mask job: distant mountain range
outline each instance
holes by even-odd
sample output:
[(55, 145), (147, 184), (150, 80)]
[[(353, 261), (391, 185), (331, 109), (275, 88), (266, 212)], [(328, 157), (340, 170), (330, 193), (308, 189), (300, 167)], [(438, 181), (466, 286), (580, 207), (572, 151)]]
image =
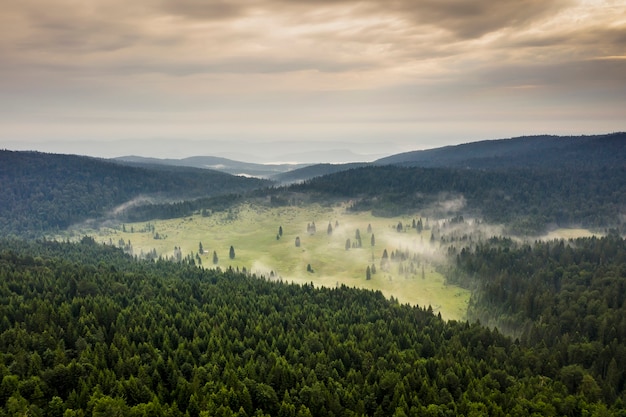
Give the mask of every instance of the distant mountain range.
[(546, 135), (482, 141), (452, 146), (401, 153), (375, 160), (374, 162), (360, 162), (341, 164), (322, 163), (316, 164), (266, 164), (242, 162), (224, 158), (208, 156), (202, 156), (179, 159), (161, 159), (132, 156), (121, 157), (114, 160), (127, 164), (141, 164), (183, 166), (216, 170), (231, 174), (269, 179), (282, 184), (294, 183), (317, 177), (364, 166), (391, 165), (414, 167), (435, 168), (480, 169), (484, 170), (522, 168), (545, 169), (594, 169), (600, 167), (622, 167), (626, 162), (626, 132), (601, 135), (564, 137)]
[(131, 165), (158, 165), (181, 166), (214, 170), (224, 172), (232, 175), (247, 176), (262, 178), (270, 178), (278, 174), (280, 174), (308, 166), (310, 164), (265, 164), (242, 162), (220, 157), (208, 156), (197, 156), (180, 159), (169, 159), (147, 158), (139, 156), (125, 156), (114, 158), (113, 161), (119, 162)]

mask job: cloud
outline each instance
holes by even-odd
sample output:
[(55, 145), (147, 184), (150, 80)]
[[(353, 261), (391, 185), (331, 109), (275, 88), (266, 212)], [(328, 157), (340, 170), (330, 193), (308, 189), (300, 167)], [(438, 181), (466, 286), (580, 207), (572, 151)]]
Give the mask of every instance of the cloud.
[(246, 13), (245, 3), (242, 3), (235, 0), (226, 1), (222, 0), (214, 0), (210, 1), (202, 0), (163, 0), (157, 3), (161, 12), (165, 12), (177, 16), (197, 20), (219, 20), (230, 19), (242, 16)]
[(503, 29), (520, 28), (554, 13), (570, 5), (572, 1), (564, 0), (503, 0), (494, 2), (489, 0), (479, 0), (470, 2), (463, 0), (429, 0), (418, 2), (412, 14), (414, 19), (423, 24), (430, 24), (437, 27), (441, 27), (453, 33), (460, 38), (466, 39), (477, 38), (489, 33)]
[[(596, 120), (589, 119), (588, 129), (613, 130), (626, 116), (625, 80), (626, 30), (623, 0), (473, 0), (390, 0), (385, 2), (348, 0), (168, 0), (127, 2), (123, 0), (22, 0), (4, 5), (0, 20), (0, 138), (37, 134), (35, 126), (53, 119), (60, 134), (90, 134), (92, 120), (118, 120), (111, 132), (182, 132), (201, 137), (217, 131), (244, 129), (247, 133), (275, 127), (264, 135), (280, 135), (282, 139), (323, 135), (371, 137), (375, 123), (386, 140), (434, 133), (436, 128), (463, 132), (462, 124), (474, 132), (488, 132), (490, 116), (493, 126), (518, 126), (506, 135), (527, 134), (522, 123), (543, 114), (558, 121), (577, 119), (593, 102)], [(92, 124), (93, 132), (106, 124)], [(169, 129), (152, 127), (170, 123)], [(40, 136), (52, 130), (41, 127)]]

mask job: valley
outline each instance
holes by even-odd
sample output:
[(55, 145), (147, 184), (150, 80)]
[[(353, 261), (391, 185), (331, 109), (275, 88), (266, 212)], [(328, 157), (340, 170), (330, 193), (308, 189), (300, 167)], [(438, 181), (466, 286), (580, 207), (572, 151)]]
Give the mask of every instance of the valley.
[(626, 397), (626, 287), (624, 133), (588, 137), (534, 137), (470, 144), (402, 155), (374, 163), (309, 166), (261, 180), (190, 167), (138, 162), (127, 164), (77, 156), (0, 151), (0, 366), (0, 416), (221, 416), (546, 415), (623, 415)]

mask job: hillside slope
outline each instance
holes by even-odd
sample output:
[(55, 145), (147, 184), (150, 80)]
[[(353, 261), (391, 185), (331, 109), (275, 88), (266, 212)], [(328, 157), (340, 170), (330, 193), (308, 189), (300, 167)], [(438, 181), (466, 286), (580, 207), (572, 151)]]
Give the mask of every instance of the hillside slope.
[(190, 199), (220, 194), (241, 192), (268, 185), (266, 181), (233, 176), (215, 171), (174, 167), (130, 167), (103, 160), (79, 156), (24, 152), (0, 151), (0, 181), (2, 188), (0, 195), (0, 231), (6, 234), (34, 234), (48, 230), (65, 228), (76, 222), (102, 216), (117, 206), (139, 198), (154, 200), (171, 200)]
[(622, 167), (626, 165), (626, 132), (602, 135), (565, 137), (553, 136), (537, 136), (495, 140), (489, 140), (427, 150), (407, 152), (376, 160), (376, 165), (385, 165), (389, 164), (407, 166), (488, 169), (532, 168), (537, 169), (595, 169), (603, 167)]
[(437, 218), (447, 217), (461, 214), (481, 218), (492, 223), (502, 223), (511, 227), (511, 231), (527, 234), (543, 233), (547, 227), (581, 226), (594, 228), (617, 227), (621, 225), (626, 206), (626, 168), (609, 168), (589, 171), (512, 169), (504, 171), (409, 167), (387, 165), (357, 168), (320, 177), (289, 187), (290, 191), (314, 195), (353, 200), (350, 210), (371, 211), (376, 215), (391, 216), (417, 212)]

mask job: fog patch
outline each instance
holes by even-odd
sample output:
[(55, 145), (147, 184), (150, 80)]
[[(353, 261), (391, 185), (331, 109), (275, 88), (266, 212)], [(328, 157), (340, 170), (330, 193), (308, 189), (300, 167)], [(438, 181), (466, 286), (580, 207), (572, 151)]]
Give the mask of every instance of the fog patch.
[(252, 264), (251, 268), (249, 272), (273, 281), (278, 281), (284, 279), (284, 277), (280, 276), (277, 270), (270, 266), (259, 260), (255, 260)]
[(110, 211), (110, 215), (116, 216), (122, 213), (128, 209), (136, 207), (143, 205), (151, 204), (155, 204), (158, 202), (153, 198), (145, 196), (139, 196), (129, 201), (117, 206)]
[(450, 198), (438, 201), (436, 205), (439, 212), (443, 212), (444, 214), (453, 213), (458, 213), (465, 208), (466, 204), (465, 197), (461, 195), (455, 198)]

